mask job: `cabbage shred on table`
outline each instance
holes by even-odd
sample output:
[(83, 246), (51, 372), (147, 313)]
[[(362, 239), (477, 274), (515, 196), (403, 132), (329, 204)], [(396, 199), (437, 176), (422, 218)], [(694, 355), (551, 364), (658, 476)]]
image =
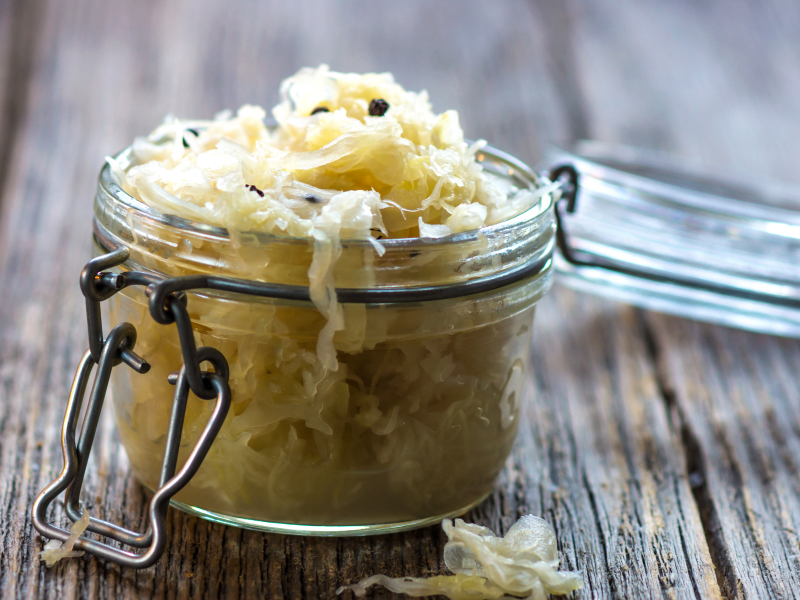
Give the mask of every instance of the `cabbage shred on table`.
[[(332, 334), (344, 328), (344, 315), (334, 289), (333, 266), (341, 251), (341, 240), (352, 239), (370, 241), (379, 256), (384, 253), (380, 238), (439, 237), (501, 222), (529, 208), (544, 191), (512, 190), (484, 172), (475, 155), (484, 142), (466, 145), (456, 110), (434, 114), (426, 93), (407, 92), (388, 74), (348, 74), (333, 72), (323, 65), (316, 69), (304, 68), (281, 84), (281, 102), (272, 110), (278, 126), (272, 130), (264, 125), (265, 110), (246, 104), (235, 115), (222, 114), (212, 121), (185, 121), (169, 118), (146, 139), (137, 139), (132, 148), (139, 164), (126, 172), (112, 159), (108, 159), (122, 189), (159, 211), (227, 228), (234, 240), (239, 232), (260, 231), (314, 239), (314, 259), (309, 272), (311, 299), (328, 321), (318, 340), (318, 356), (328, 370), (338, 369)], [(378, 99), (389, 105), (383, 116), (370, 116), (370, 106)]]
[(504, 537), (499, 537), (487, 527), (467, 523), (460, 519), (443, 521), (443, 528), (449, 540), (444, 549), (445, 565), (456, 575), (425, 578), (391, 578), (384, 575), (374, 575), (355, 584), (338, 588), (337, 595), (348, 589), (361, 598), (371, 585), (381, 585), (396, 593), (405, 593), (411, 596), (445, 595), (454, 600), (479, 600), (514, 597), (523, 597), (532, 600), (545, 600), (549, 594), (564, 595), (581, 588), (584, 582), (579, 574), (557, 570), (559, 563), (555, 533), (551, 525), (542, 519), (531, 515), (525, 515), (515, 523)]
[(90, 520), (90, 516), (88, 510), (82, 509), (81, 518), (72, 524), (68, 538), (63, 542), (59, 540), (55, 539), (49, 541), (44, 545), (44, 549), (38, 554), (41, 561), (45, 562), (48, 568), (52, 567), (64, 558), (70, 558), (83, 556), (85, 552), (73, 550), (75, 544), (80, 536), (88, 527)]

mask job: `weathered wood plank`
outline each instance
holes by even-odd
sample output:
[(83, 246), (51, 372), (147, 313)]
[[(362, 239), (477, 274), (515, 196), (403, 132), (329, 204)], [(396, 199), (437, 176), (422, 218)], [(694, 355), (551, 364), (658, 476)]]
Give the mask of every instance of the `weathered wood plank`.
[(694, 161), (701, 166), (800, 183), (797, 165), (800, 160), (800, 112), (796, 99), (800, 90), (800, 5), (790, 0), (779, 0), (763, 6), (745, 1), (670, 4), (625, 0), (608, 7), (600, 3), (570, 3), (574, 10), (576, 59), (579, 66), (579, 77), (586, 102), (592, 139), (673, 152)]
[(797, 382), (797, 371), (800, 366), (800, 342), (688, 322), (660, 315), (647, 315), (657, 341), (662, 362), (662, 376), (674, 398), (688, 445), (694, 448), (693, 468), (695, 488), (709, 533), (711, 545), (721, 584), (727, 594), (748, 597), (797, 597), (800, 578), (798, 528), (800, 524), (800, 494), (797, 452), (800, 447), (800, 393)]
[(720, 596), (715, 574), (686, 473), (686, 455), (660, 391), (637, 310), (557, 288), (538, 310), (534, 349), (537, 391), (529, 412), (530, 430), (524, 433), (508, 475), (512, 480), (498, 488), (505, 507), (509, 486), (532, 512), (545, 515), (557, 528), (561, 549), (570, 567), (584, 569), (587, 588), (581, 597), (644, 597), (707, 598)]

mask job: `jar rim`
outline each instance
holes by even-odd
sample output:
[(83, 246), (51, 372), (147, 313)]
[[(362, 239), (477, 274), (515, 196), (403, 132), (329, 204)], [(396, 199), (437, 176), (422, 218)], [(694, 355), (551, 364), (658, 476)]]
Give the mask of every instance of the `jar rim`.
[[(110, 165), (107, 160), (99, 175), (99, 187), (110, 197), (140, 217), (185, 231), (190, 234), (209, 235), (230, 240), (231, 236), (227, 228), (161, 212), (125, 192), (116, 182), (111, 173)], [(386, 238), (379, 241), (384, 247), (396, 249), (413, 249), (417, 246), (427, 247), (454, 244), (472, 240), (481, 235), (498, 234), (523, 224), (531, 225), (547, 218), (554, 203), (551, 197), (548, 203), (538, 202), (518, 215), (492, 225), (435, 238), (414, 237), (410, 238)], [(546, 176), (539, 174), (517, 158), (486, 144), (476, 154), (477, 160), (485, 164), (504, 164), (507, 170), (502, 176), (511, 177), (533, 189), (538, 189), (550, 183)], [(308, 244), (310, 238), (278, 234), (260, 231), (242, 231), (237, 235), (252, 237), (264, 243), (274, 242)], [(128, 168), (134, 164), (131, 158), (133, 147), (128, 146), (111, 157)], [(368, 240), (348, 238), (341, 238), (341, 244), (351, 246), (371, 246)]]
[[(381, 239), (384, 253), (378, 254), (369, 240), (340, 239), (342, 252), (334, 263), (334, 275), (337, 289), (409, 289), (437, 288), (466, 281), (488, 279), (480, 285), (509, 283), (513, 279), (549, 273), (555, 241), (554, 207), (558, 192), (547, 176), (539, 176), (522, 162), (494, 148), (479, 150), (478, 159), (487, 173), (519, 189), (540, 192), (528, 210), (494, 225), (437, 238), (407, 238)], [(94, 237), (108, 252), (124, 244), (132, 252), (130, 259), (150, 271), (170, 276), (212, 274), (247, 280), (307, 288), (311, 283), (309, 272), (314, 256), (314, 237), (294, 237), (258, 231), (229, 233), (227, 229), (160, 212), (135, 199), (114, 182), (110, 165), (106, 165), (100, 173), (94, 211)], [(124, 169), (134, 162), (132, 147), (115, 155)]]

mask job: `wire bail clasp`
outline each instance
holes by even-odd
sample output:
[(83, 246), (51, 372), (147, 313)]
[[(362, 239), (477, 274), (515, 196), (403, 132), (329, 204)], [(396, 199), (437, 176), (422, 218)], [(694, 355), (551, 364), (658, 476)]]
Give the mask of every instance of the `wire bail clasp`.
[[(81, 518), (80, 494), (112, 369), (123, 362), (139, 373), (147, 373), (150, 365), (133, 351), (136, 340), (136, 327), (126, 322), (118, 324), (104, 341), (99, 304), (128, 285), (148, 285), (152, 283), (146, 275), (136, 272), (126, 279), (125, 274), (100, 273), (127, 260), (128, 250), (124, 248), (90, 261), (81, 275), (81, 287), (86, 299), (90, 347), (81, 360), (73, 381), (61, 431), (61, 441), (64, 464), (61, 474), (41, 492), (33, 503), (32, 516), (34, 527), (43, 536), (64, 541), (70, 536), (69, 531), (53, 525), (47, 521), (47, 511), (51, 503), (60, 493), (65, 492), (65, 511), (73, 522)], [(184, 364), (179, 373), (170, 375), (170, 383), (176, 385), (159, 485), (148, 506), (148, 527), (144, 533), (139, 533), (101, 519), (90, 517), (87, 529), (127, 545), (148, 550), (140, 554), (116, 548), (108, 544), (83, 537), (78, 538), (74, 547), (128, 567), (143, 568), (151, 566), (160, 558), (166, 546), (166, 514), (170, 499), (186, 485), (198, 470), (223, 424), (231, 403), (228, 365), (223, 355), (215, 348), (203, 347), (198, 349), (192, 344), (191, 352), (194, 362), (189, 368), (197, 378), (205, 399), (215, 399), (215, 404), (210, 418), (181, 469), (176, 473), (181, 437), (192, 377)], [(92, 370), (95, 362), (98, 367), (81, 427), (78, 432), (78, 422)], [(183, 314), (186, 310), (179, 297), (170, 295), (165, 301), (172, 311)], [(213, 365), (214, 372), (200, 371), (200, 363), (207, 361)], [(189, 333), (182, 332), (181, 339), (192, 333), (187, 319), (178, 327), (189, 327)]]

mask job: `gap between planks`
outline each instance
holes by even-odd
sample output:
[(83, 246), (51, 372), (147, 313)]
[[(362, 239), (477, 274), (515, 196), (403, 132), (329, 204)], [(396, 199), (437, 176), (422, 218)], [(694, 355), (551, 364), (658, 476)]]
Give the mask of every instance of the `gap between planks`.
[(645, 341), (645, 347), (652, 366), (659, 392), (669, 418), (669, 425), (682, 447), (686, 460), (685, 471), (699, 516), (701, 520), (706, 541), (720, 590), (729, 588), (723, 573), (730, 573), (732, 566), (725, 561), (724, 556), (719, 550), (719, 542), (713, 532), (717, 529), (714, 522), (715, 516), (714, 508), (706, 486), (707, 473), (704, 459), (699, 441), (687, 423), (682, 409), (676, 400), (674, 388), (670, 381), (655, 334), (643, 313), (643, 309), (637, 309), (637, 315)]

